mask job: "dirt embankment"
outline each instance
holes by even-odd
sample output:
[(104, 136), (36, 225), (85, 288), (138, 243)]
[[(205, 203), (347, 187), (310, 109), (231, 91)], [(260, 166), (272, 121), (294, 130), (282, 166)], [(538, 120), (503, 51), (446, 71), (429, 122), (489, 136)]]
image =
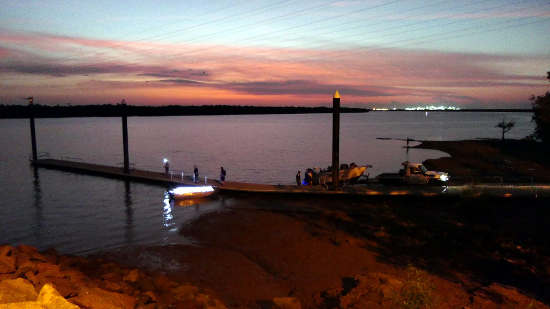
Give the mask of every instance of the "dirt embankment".
[(426, 201), (366, 202), (361, 199), (339, 200), (277, 200), (263, 201), (258, 197), (222, 213), (207, 215), (180, 230), (185, 236), (194, 238), (200, 246), (146, 247), (112, 253), (109, 257), (152, 272), (164, 272), (175, 282), (186, 282), (210, 290), (230, 308), (278, 308), (275, 299), (287, 299), (295, 308), (549, 308), (544, 302), (550, 301), (545, 295), (550, 288), (550, 261), (546, 233), (548, 229), (531, 222), (550, 217), (540, 204), (524, 207), (522, 220), (516, 220), (514, 227), (508, 228), (511, 213), (517, 213), (517, 204), (500, 205), (479, 211), (484, 202), (478, 204), (440, 200)]
[(524, 140), (493, 140), (486, 139), (482, 140), (444, 141), (423, 141), (415, 148), (434, 149), (448, 153), (452, 157), (425, 160), (425, 165), (431, 169), (449, 172), (452, 177), (468, 180), (491, 181), (503, 180), (507, 182), (550, 182), (550, 153), (549, 148), (537, 142)]

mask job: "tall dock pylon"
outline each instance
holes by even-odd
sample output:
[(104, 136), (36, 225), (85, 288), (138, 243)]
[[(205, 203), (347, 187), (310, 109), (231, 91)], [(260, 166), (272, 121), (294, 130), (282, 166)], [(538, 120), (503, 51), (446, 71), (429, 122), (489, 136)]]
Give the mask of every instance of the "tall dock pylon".
[(37, 161), (37, 146), (36, 139), (35, 126), (34, 115), (34, 111), (33, 96), (25, 98), (28, 100), (29, 104), (29, 109), (30, 129), (31, 136), (32, 154), (32, 160), (33, 162)]
[(339, 142), (340, 120), (340, 95), (337, 89), (333, 96), (333, 109), (332, 142), (332, 183), (335, 188), (339, 187)]
[(124, 164), (124, 173), (128, 174), (129, 172), (129, 162), (128, 141), (128, 137), (127, 116), (127, 105), (125, 100), (123, 99), (121, 102), (122, 130), (123, 142)]

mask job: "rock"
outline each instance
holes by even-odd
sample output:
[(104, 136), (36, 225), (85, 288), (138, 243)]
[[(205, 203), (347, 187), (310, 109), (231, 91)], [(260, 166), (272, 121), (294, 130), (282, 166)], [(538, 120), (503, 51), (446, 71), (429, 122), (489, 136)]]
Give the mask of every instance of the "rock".
[(301, 304), (299, 300), (297, 298), (293, 297), (277, 297), (272, 299), (275, 306), (275, 308), (286, 309), (301, 309)]
[(314, 300), (319, 307), (324, 307), (331, 308), (335, 307), (342, 308), (377, 308), (392, 307), (391, 303), (403, 286), (403, 282), (395, 277), (382, 273), (370, 273), (363, 275), (357, 275), (352, 278), (343, 278), (341, 287), (331, 289), (324, 291)]
[[(380, 295), (384, 298), (392, 298), (395, 294), (395, 293), (401, 289), (403, 285), (402, 281), (386, 274), (381, 273), (377, 273), (370, 277), (374, 277), (379, 283), (378, 288)], [(366, 282), (365, 281), (369, 280), (369, 277), (356, 277), (362, 282)]]
[(16, 278), (18, 279), (6, 280), (0, 282), (0, 304), (10, 303), (15, 302), (20, 302), (33, 301), (37, 299), (37, 294), (32, 284), (28, 281), (22, 278)]
[(155, 290), (155, 286), (153, 281), (152, 279), (148, 277), (142, 276), (139, 281), (138, 280), (135, 284), (136, 287), (142, 291), (151, 291)]
[(198, 288), (191, 285), (182, 285), (172, 289), (171, 291), (174, 299), (181, 301), (183, 301), (191, 299), (195, 297), (195, 296), (198, 292)]
[(54, 248), (50, 248), (42, 252), (42, 255), (46, 258), (49, 263), (53, 264), (57, 264), (58, 262), (58, 258), (59, 256), (57, 252)]
[(226, 306), (218, 300), (213, 298), (208, 295), (204, 294), (197, 294), (193, 300), (192, 300), (195, 305), (195, 307), (199, 308), (220, 309), (226, 309)]
[(58, 265), (59, 265), (61, 269), (65, 270), (66, 269), (70, 269), (88, 264), (88, 260), (82, 257), (74, 256), (64, 256), (64, 255), (58, 257)]
[(75, 285), (67, 279), (63, 278), (47, 278), (47, 280), (41, 280), (42, 288), (43, 289), (45, 285), (52, 284), (58, 292), (62, 297), (69, 298), (77, 295), (79, 290), (79, 287)]
[(43, 263), (41, 262), (36, 264), (36, 269), (39, 275), (50, 277), (63, 277), (63, 275), (60, 271), (60, 269), (58, 265), (47, 263)]
[(101, 277), (103, 280), (114, 281), (121, 281), (123, 280), (123, 276), (121, 274), (117, 273), (109, 272), (111, 273), (106, 273), (101, 275)]
[(39, 278), (35, 275), (33, 271), (29, 271), (22, 275), (22, 277), (23, 277), (30, 281), (34, 286), (39, 285)]
[(48, 309), (79, 309), (79, 307), (69, 302), (59, 294), (53, 286), (49, 284), (47, 284), (42, 287), (38, 296), (37, 301)]
[(84, 287), (80, 289), (78, 296), (71, 298), (70, 301), (75, 304), (82, 307), (93, 309), (101, 309), (114, 308), (129, 309), (134, 308), (136, 301), (135, 297), (130, 296), (119, 293), (107, 291), (99, 288), (94, 287), (90, 288)]
[(17, 266), (17, 270), (16, 274), (19, 276), (28, 272), (32, 272), (36, 271), (36, 262), (34, 262), (29, 259), (26, 259), (18, 261)]
[(149, 291), (147, 293), (141, 294), (137, 296), (137, 305), (138, 307), (150, 304), (154, 304), (158, 302), (157, 296), (153, 293), (154, 292)]
[(22, 244), (20, 246), (19, 244), (16, 248), (19, 254), (20, 253), (28, 256), (32, 256), (38, 253), (38, 250), (34, 247)]
[(132, 282), (136, 282), (139, 279), (140, 275), (138, 270), (137, 269), (133, 269), (126, 275), (123, 278), (124, 281)]
[(109, 262), (105, 261), (101, 262), (101, 259), (97, 261), (96, 262), (100, 264), (100, 273), (106, 274), (107, 273), (115, 273), (124, 274), (125, 272), (124, 270), (119, 267), (121, 266), (113, 262)]
[(16, 268), (15, 266), (16, 264), (16, 260), (14, 252), (14, 248), (8, 245), (3, 245), (5, 246), (0, 246), (0, 274), (3, 274), (15, 272)]
[(176, 287), (177, 285), (176, 283), (170, 280), (167, 276), (163, 275), (157, 275), (153, 281), (154, 286), (155, 284), (156, 289), (163, 291), (171, 290), (171, 289)]
[(74, 284), (80, 286), (85, 285), (85, 283), (89, 282), (89, 278), (87, 277), (81, 272), (77, 270), (69, 269), (71, 270), (67, 270), (63, 271), (64, 278), (66, 278)]
[(39, 253), (37, 249), (33, 247), (25, 245), (20, 245), (16, 247), (16, 250), (17, 256), (26, 257), (34, 261), (47, 262), (49, 262), (49, 259), (45, 256)]
[(479, 289), (474, 293), (472, 307), (473, 309), (480, 308), (486, 309), (493, 308), (501, 308), (505, 309), (520, 308), (548, 308), (542, 303), (527, 296), (520, 293), (517, 289), (499, 284), (493, 282), (490, 286)]
[(2, 281), (10, 279), (15, 279), (19, 277), (16, 273), (9, 273), (5, 274), (0, 274), (0, 281)]
[(150, 298), (152, 302), (157, 302), (158, 300), (158, 299), (155, 293), (151, 291), (148, 291), (143, 294), (147, 295)]
[(218, 300), (213, 298), (208, 295), (200, 293), (198, 288), (191, 285), (185, 284), (172, 289), (170, 294), (174, 300), (176, 300), (179, 304), (183, 303), (185, 308), (208, 308), (212, 309), (219, 308), (226, 308), (225, 305)]
[(26, 302), (18, 302), (14, 303), (2, 304), (0, 306), (1, 309), (46, 309), (44, 308), (51, 309), (48, 307), (46, 307), (38, 302), (34, 301), (28, 301)]
[(41, 264), (47, 264), (45, 265), (41, 265), (40, 270), (35, 272), (31, 271), (26, 272), (23, 276), (29, 280), (34, 285), (37, 290), (42, 288), (46, 284), (52, 284), (63, 297), (71, 297), (77, 295), (79, 287), (85, 284), (79, 281), (77, 285), (62, 273), (58, 271), (58, 266), (44, 263), (38, 263)]
[(118, 292), (123, 292), (123, 286), (119, 282), (107, 280), (104, 280), (98, 285), (102, 288), (109, 291)]

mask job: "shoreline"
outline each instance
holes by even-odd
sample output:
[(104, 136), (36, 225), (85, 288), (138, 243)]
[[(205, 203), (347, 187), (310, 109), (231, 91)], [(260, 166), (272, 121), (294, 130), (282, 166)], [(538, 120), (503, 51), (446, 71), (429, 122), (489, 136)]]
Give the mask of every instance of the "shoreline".
[(182, 268), (168, 270), (167, 275), (174, 281), (187, 281), (204, 289), (209, 289), (230, 308), (263, 308), (261, 304), (271, 304), (275, 298), (295, 298), (303, 308), (331, 308), (335, 303), (341, 308), (387, 308), (402, 300), (404, 289), (414, 282), (433, 287), (414, 292), (416, 296), (429, 298), (439, 308), (514, 308), (531, 304), (535, 308), (549, 308), (550, 299), (545, 292), (550, 286), (550, 256), (548, 242), (545, 238), (547, 228), (532, 223), (550, 217), (550, 211), (546, 209), (544, 201), (537, 200), (522, 209), (522, 218), (509, 228), (508, 219), (516, 214), (518, 201), (508, 200), (496, 205), (489, 205), (484, 201), (454, 202), (442, 209), (441, 205), (429, 205), (422, 201), (365, 202), (361, 199), (347, 199), (334, 207), (334, 201), (316, 201), (317, 205), (312, 205), (308, 199), (282, 199), (274, 206), (255, 196), (239, 207), (230, 207), (226, 212), (209, 214), (182, 228), (181, 235), (196, 240), (197, 246), (142, 247), (108, 253), (104, 257), (154, 272), (167, 271), (156, 262), (159, 258), (171, 266), (177, 260)]
[[(545, 199), (508, 199), (490, 200), (481, 198), (450, 200), (400, 199), (367, 199), (360, 197), (336, 198), (239, 195), (222, 211), (205, 214), (178, 229), (181, 236), (193, 240), (193, 245), (180, 245), (123, 247), (79, 257), (58, 254), (53, 250), (39, 251), (27, 246), (0, 246), (0, 302), (15, 281), (35, 290), (24, 300), (34, 301), (48, 283), (68, 302), (91, 308), (98, 299), (105, 304), (115, 298), (121, 308), (165, 308), (183, 304), (190, 308), (210, 305), (216, 308), (368, 308), (402, 307), (403, 302), (416, 301), (434, 308), (550, 308), (550, 241), (547, 237), (550, 233), (550, 210)], [(426, 161), (437, 169), (486, 166), (475, 175), (492, 171), (510, 175), (532, 170), (524, 161), (540, 165), (541, 173), (547, 168), (545, 153), (532, 153), (538, 145), (523, 141), (472, 140), (462, 141), (424, 142), (418, 146), (445, 151), (453, 157)], [(478, 151), (488, 151), (488, 156), (480, 156)], [(511, 168), (501, 166), (505, 159)]]
[(423, 141), (418, 145), (410, 148), (429, 149), (438, 150), (446, 153), (451, 156), (434, 159), (429, 159), (422, 162), (430, 169), (448, 172), (451, 176), (451, 182), (455, 177), (474, 180), (493, 177), (500, 177), (500, 179), (507, 179), (512, 182), (517, 178), (523, 182), (539, 182), (546, 183), (550, 182), (550, 151), (541, 144), (533, 141), (509, 139), (504, 141), (493, 139), (481, 139), (477, 140), (441, 141)]
[[(116, 296), (135, 304), (142, 300), (152, 307), (165, 308), (161, 301), (218, 300), (220, 308), (297, 308), (386, 308), (395, 306), (411, 294), (438, 308), (514, 308), (521, 306), (535, 308), (549, 308), (550, 298), (546, 292), (550, 287), (550, 244), (547, 238), (550, 228), (544, 222), (550, 218), (550, 211), (543, 200), (534, 200), (518, 209), (519, 200), (504, 200), (497, 205), (481, 200), (464, 200), (443, 205), (411, 200), (370, 202), (360, 198), (338, 199), (281, 198), (268, 201), (261, 197), (242, 197), (240, 203), (233, 203), (222, 212), (209, 213), (180, 228), (180, 235), (194, 240), (194, 245), (140, 246), (109, 250), (84, 257), (57, 256), (54, 263), (60, 270), (60, 294), (69, 301), (78, 301), (81, 291), (91, 283), (95, 293), (119, 293), (130, 297)], [(63, 291), (63, 282), (67, 280), (67, 271), (79, 271), (87, 276), (84, 284), (72, 284), (78, 288), (68, 293)], [(3, 275), (2, 280), (15, 275), (27, 280), (34, 276), (17, 270)], [(160, 282), (171, 282), (168, 288), (155, 285), (155, 278), (165, 278)], [(173, 295), (179, 287), (188, 294), (177, 299)], [(140, 274), (134, 282), (127, 281), (131, 272)], [(409, 290), (418, 285), (424, 286), (421, 290)], [(52, 256), (51, 250), (41, 255)]]

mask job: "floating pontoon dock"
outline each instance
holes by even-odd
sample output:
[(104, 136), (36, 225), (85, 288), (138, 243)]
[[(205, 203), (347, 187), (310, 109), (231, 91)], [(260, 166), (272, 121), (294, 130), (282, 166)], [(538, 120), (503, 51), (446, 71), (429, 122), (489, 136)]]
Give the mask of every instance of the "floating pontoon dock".
[[(207, 178), (206, 184), (216, 186), (220, 191), (231, 192), (256, 193), (273, 193), (295, 195), (337, 195), (360, 196), (408, 196), (429, 197), (446, 196), (469, 197), (528, 197), (535, 198), (550, 197), (550, 185), (544, 184), (498, 184), (452, 185), (446, 187), (436, 186), (388, 186), (377, 184), (344, 186), (338, 189), (331, 189), (321, 186), (274, 185), (226, 181), (223, 184), (216, 180)], [(203, 177), (198, 184), (193, 182), (191, 177), (143, 170), (131, 169), (126, 174), (123, 167), (118, 167), (54, 159), (40, 159), (32, 162), (34, 166), (94, 175), (165, 185), (179, 185), (192, 186), (206, 183)]]

